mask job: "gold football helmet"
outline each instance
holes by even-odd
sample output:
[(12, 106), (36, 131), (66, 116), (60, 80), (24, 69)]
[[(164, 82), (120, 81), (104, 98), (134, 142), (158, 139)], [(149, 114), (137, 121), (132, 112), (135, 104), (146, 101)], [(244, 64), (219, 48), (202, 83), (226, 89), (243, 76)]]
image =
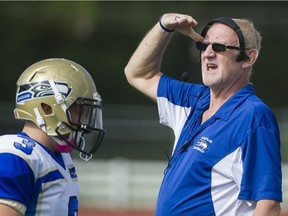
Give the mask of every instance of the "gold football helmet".
[[(27, 120), (34, 122), (40, 128), (49, 136), (56, 141), (58, 147), (61, 152), (67, 152), (67, 146), (77, 150), (85, 154), (85, 159), (90, 158), (96, 151), (102, 142), (105, 132), (103, 129), (102, 116), (103, 102), (100, 95), (97, 91), (93, 80), (89, 73), (80, 65), (72, 61), (65, 59), (55, 58), (40, 61), (32, 65), (25, 70), (17, 81), (16, 103), (16, 107), (14, 111), (16, 119)], [(94, 135), (88, 140), (84, 139), (84, 135)], [(49, 111), (46, 110), (49, 106)]]

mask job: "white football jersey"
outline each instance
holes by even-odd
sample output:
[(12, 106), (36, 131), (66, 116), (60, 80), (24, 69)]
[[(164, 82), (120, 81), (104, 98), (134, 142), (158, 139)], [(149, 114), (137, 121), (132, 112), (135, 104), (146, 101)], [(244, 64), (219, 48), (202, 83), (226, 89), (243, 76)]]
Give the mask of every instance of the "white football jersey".
[(69, 153), (55, 154), (45, 147), (29, 137), (22, 132), (16, 135), (4, 135), (0, 137), (0, 199), (4, 199), (13, 200), (22, 204), (26, 207), (25, 216), (78, 216), (78, 202), (79, 186), (76, 171)]

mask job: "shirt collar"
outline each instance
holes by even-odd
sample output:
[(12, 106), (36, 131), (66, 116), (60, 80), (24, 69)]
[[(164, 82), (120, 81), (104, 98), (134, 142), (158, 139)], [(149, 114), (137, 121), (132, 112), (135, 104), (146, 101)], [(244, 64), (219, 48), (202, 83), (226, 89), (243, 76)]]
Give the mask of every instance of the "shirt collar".
[(237, 92), (222, 105), (216, 113), (215, 112), (214, 118), (219, 118), (224, 120), (227, 121), (233, 112), (239, 105), (240, 104), (250, 96), (253, 94), (254, 94), (254, 88), (252, 83), (248, 84), (248, 85), (241, 89)]
[[(254, 88), (252, 83), (251, 83), (241, 89), (237, 92), (222, 105), (214, 115), (212, 118), (214, 119), (218, 118), (222, 119), (226, 121), (228, 120), (230, 116), (236, 108), (240, 104), (245, 100), (251, 95), (254, 94)], [(209, 93), (204, 95), (202, 101), (201, 99), (197, 105), (196, 109), (201, 112), (201, 116), (203, 112), (203, 111), (207, 109), (208, 109), (210, 101), (210, 90)]]

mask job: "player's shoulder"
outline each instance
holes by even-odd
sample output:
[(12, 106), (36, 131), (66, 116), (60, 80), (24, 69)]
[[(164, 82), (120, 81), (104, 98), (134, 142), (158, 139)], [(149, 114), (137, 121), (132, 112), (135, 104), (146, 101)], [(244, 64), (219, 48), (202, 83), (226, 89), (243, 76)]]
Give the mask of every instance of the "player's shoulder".
[(31, 138), (20, 133), (18, 134), (12, 134), (4, 135), (0, 136), (0, 153), (7, 153), (19, 156), (25, 160), (33, 160), (33, 158), (37, 157), (37, 150), (35, 149), (36, 145), (36, 142), (32, 139)]
[(8, 157), (12, 160), (17, 159), (17, 163), (24, 163), (28, 164), (31, 169), (32, 169), (34, 173), (40, 172), (47, 168), (48, 170), (52, 165), (48, 163), (51, 159), (48, 153), (46, 155), (44, 149), (34, 140), (25, 134), (23, 133), (19, 133), (14, 135), (4, 135), (0, 137), (0, 160), (7, 160), (7, 155), (9, 154), (13, 156)]
[(20, 139), (18, 138), (17, 134), (8, 134), (6, 135), (1, 135), (0, 138), (0, 151), (4, 149), (8, 149), (13, 148), (11, 149), (15, 148), (13, 146), (14, 142), (15, 142)]

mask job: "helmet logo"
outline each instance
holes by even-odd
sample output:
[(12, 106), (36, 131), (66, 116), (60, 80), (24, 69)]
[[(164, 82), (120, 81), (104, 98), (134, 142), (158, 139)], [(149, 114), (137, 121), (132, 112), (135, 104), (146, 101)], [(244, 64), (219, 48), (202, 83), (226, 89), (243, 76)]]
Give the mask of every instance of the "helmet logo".
[[(40, 82), (37, 82), (25, 84), (20, 86), (19, 91), (17, 94), (16, 101), (17, 103), (22, 102), (29, 99), (45, 97), (54, 95), (53, 89), (52, 88), (49, 83), (49, 81), (44, 81)], [(58, 90), (65, 98), (71, 93), (72, 89), (68, 87), (68, 84), (64, 82), (60, 82), (56, 81), (55, 84)]]

